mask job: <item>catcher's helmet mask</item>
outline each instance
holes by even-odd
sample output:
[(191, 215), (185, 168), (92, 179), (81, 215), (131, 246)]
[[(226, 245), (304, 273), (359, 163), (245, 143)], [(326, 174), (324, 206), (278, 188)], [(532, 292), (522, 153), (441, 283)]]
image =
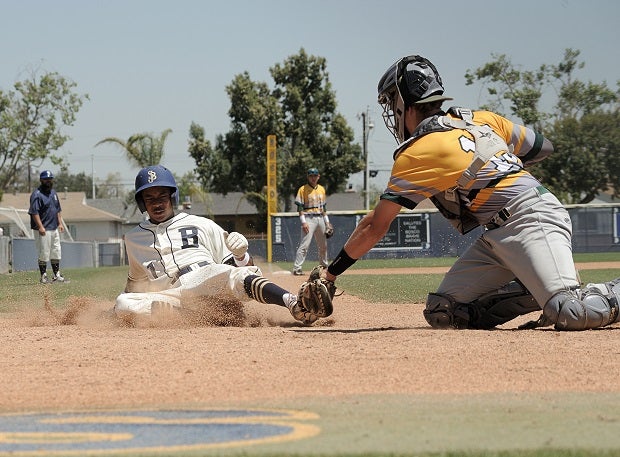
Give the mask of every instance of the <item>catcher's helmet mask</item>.
[(441, 78), (436, 68), (429, 60), (417, 55), (413, 55), (404, 57), (390, 66), (379, 81), (378, 88), (378, 102), (383, 108), (383, 118), (385, 125), (399, 143), (407, 140), (410, 135), (406, 130), (404, 123), (405, 110), (411, 105), (453, 99), (443, 95), (444, 91)]
[(141, 194), (143, 190), (152, 187), (167, 187), (171, 189), (171, 200), (175, 208), (179, 202), (179, 194), (177, 185), (174, 177), (170, 171), (165, 167), (160, 165), (155, 165), (143, 168), (138, 173), (135, 180), (135, 200), (140, 211), (144, 213), (146, 209), (143, 198)]

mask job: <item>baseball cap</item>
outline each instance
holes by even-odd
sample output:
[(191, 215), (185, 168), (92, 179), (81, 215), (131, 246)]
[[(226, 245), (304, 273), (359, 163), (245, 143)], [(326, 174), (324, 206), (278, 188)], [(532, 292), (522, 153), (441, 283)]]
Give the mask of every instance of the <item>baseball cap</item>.
[(319, 170), (316, 168), (309, 168), (307, 174), (310, 175), (319, 175)]
[(40, 179), (52, 179), (54, 178), (53, 173), (49, 170), (45, 170), (40, 173)]

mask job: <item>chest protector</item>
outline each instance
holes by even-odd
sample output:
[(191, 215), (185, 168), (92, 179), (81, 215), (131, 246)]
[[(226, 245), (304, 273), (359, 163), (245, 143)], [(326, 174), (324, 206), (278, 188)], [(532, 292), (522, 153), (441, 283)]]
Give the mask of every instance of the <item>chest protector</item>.
[(469, 209), (470, 199), (467, 191), (470, 190), (478, 172), (488, 161), (498, 153), (512, 150), (503, 139), (487, 125), (477, 125), (473, 123), (473, 115), (471, 109), (453, 107), (447, 112), (459, 118), (440, 115), (436, 115), (422, 122), (416, 129), (408, 140), (395, 152), (395, 156), (407, 146), (426, 134), (454, 129), (462, 129), (467, 131), (473, 136), (475, 144), (475, 151), (470, 164), (456, 181), (454, 186), (430, 198), (433, 203), (438, 209), (460, 233), (465, 234), (481, 225)]

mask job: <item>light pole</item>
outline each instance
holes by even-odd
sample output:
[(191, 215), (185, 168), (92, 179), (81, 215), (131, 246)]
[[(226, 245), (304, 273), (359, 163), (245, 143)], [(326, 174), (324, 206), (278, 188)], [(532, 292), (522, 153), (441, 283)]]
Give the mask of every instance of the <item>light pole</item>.
[(96, 198), (95, 186), (94, 167), (94, 154), (91, 154), (91, 171), (92, 191), (92, 199), (95, 200)]
[(361, 115), (363, 122), (363, 152), (365, 164), (364, 177), (363, 185), (365, 198), (365, 209), (369, 211), (369, 182), (368, 149), (368, 137), (370, 130), (375, 126), (368, 120), (368, 108), (364, 113), (363, 111)]

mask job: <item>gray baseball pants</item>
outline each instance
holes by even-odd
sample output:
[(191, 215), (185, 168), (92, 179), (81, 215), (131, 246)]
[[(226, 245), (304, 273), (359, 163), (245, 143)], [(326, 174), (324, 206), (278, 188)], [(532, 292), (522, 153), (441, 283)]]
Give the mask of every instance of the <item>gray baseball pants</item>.
[(451, 296), (458, 303), (469, 303), (485, 294), (498, 289), (517, 277), (531, 293), (542, 308), (554, 294), (564, 290), (576, 289), (579, 285), (578, 277), (574, 264), (571, 245), (572, 227), (569, 214), (555, 196), (541, 186), (531, 189), (510, 201), (506, 208), (510, 214), (509, 218), (498, 227), (484, 232), (464, 254), (456, 261), (439, 286), (437, 293)]
[(301, 241), (296, 254), (294, 265), (294, 270), (301, 270), (303, 263), (305, 261), (313, 236), (317, 245), (319, 257), (319, 263), (326, 266), (328, 265), (327, 256), (327, 244), (325, 234), (325, 223), (322, 214), (313, 215), (307, 214), (305, 215), (309, 230), (306, 235), (301, 228)]

